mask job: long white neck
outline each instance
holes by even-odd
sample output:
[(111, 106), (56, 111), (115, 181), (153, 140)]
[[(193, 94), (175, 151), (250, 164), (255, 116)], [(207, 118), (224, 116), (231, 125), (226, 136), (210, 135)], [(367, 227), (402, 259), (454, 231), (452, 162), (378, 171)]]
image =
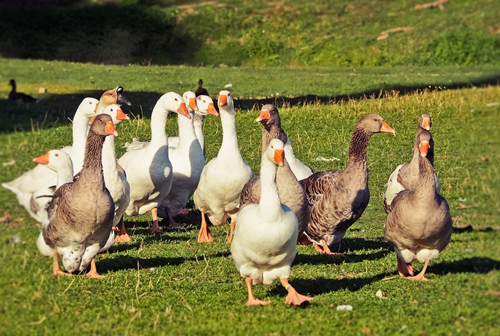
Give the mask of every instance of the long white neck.
[(168, 145), (168, 138), (165, 127), (166, 127), (166, 123), (167, 117), (169, 113), (162, 105), (161, 99), (156, 104), (153, 110), (151, 118), (151, 140), (150, 145), (153, 145), (155, 147), (163, 145)]
[(102, 158), (103, 170), (105, 185), (110, 185), (112, 178), (117, 176), (118, 172), (116, 156), (115, 151), (115, 146), (114, 137), (115, 136), (111, 135), (106, 137), (104, 143), (102, 151)]
[(194, 130), (197, 138), (204, 153), (205, 153), (205, 144), (204, 139), (203, 126), (204, 116), (201, 116), (197, 114), (195, 114), (194, 121)]
[(81, 169), (83, 165), (84, 154), (87, 135), (89, 128), (89, 119), (83, 115), (76, 113), (74, 117), (73, 122), (72, 130), (73, 142), (71, 151), (70, 156), (72, 158), (74, 174), (77, 174)]
[(261, 196), (259, 204), (259, 210), (262, 216), (264, 216), (270, 220), (273, 220), (279, 217), (283, 212), (279, 195), (276, 183), (276, 175), (278, 167), (274, 162), (272, 162), (268, 159), (264, 155), (261, 164), (260, 181), (261, 179)]
[(184, 116), (178, 113), (179, 142), (179, 147), (190, 146), (191, 146), (192, 142), (196, 140), (197, 142), (197, 139), (194, 128), (193, 121), (193, 114), (191, 114), (192, 119), (189, 119)]
[(242, 160), (241, 154), (239, 150), (236, 131), (235, 119), (234, 114), (229, 113), (221, 109), (221, 113), (220, 114), (223, 132), (223, 139), (221, 147), (218, 156), (232, 157), (233, 162), (239, 158), (239, 160)]
[(61, 186), (66, 183), (74, 181), (73, 180), (73, 166), (70, 161), (69, 165), (62, 168), (57, 169), (56, 174), (57, 172), (57, 179), (56, 190)]

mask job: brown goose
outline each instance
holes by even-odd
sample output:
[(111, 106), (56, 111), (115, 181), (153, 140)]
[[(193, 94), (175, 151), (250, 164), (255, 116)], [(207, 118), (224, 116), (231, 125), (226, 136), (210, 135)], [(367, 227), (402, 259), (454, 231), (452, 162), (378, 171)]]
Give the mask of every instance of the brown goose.
[(24, 93), (18, 92), (17, 93), (16, 87), (16, 83), (14, 79), (9, 80), (9, 85), (12, 86), (11, 92), (10, 92), (8, 96), (8, 100), (9, 100), (21, 103), (31, 103), (38, 102), (39, 100), (35, 98)]
[[(387, 214), (390, 210), (391, 202), (397, 194), (402, 190), (411, 188), (411, 187), (417, 178), (418, 172), (418, 162), (419, 152), (414, 150), (414, 154), (410, 163), (400, 164), (391, 174), (387, 183), (387, 188), (384, 197), (384, 208)], [(417, 127), (416, 138), (423, 131), (429, 131), (432, 124), (431, 118), (428, 113), (423, 113), (418, 120), (418, 129)], [(431, 141), (427, 157), (433, 167), (434, 165), (434, 142), (431, 137)], [(435, 173), (436, 185), (436, 191), (440, 193), (441, 185), (438, 177)]]
[[(278, 167), (276, 181), (281, 201), (286, 205), (294, 212), (298, 219), (298, 234), (299, 242), (309, 220), (309, 211), (306, 196), (302, 187), (292, 171), (286, 159), (285, 158), (284, 165)], [(281, 127), (281, 123), (279, 113), (277, 107), (272, 104), (267, 104), (262, 107), (260, 115), (256, 120), (263, 125), (262, 136), (262, 154), (266, 151), (272, 139), (280, 139), (283, 143), (287, 143), (287, 136), (285, 132)], [(246, 183), (240, 196), (240, 209), (247, 204), (253, 203), (260, 204), (261, 186), (260, 176), (256, 176)], [(229, 244), (232, 239), (232, 230), (228, 242)]]
[(334, 255), (329, 249), (329, 245), (339, 243), (344, 236), (346, 231), (354, 222), (358, 220), (364, 211), (369, 201), (370, 195), (368, 187), (367, 148), (370, 137), (375, 133), (383, 132), (396, 133), (393, 129), (388, 125), (380, 115), (371, 114), (363, 117), (356, 125), (351, 136), (349, 151), (349, 161), (346, 169), (342, 171), (334, 170), (322, 171), (312, 175), (300, 182), (304, 189), (309, 203), (310, 219), (304, 234), (311, 241), (318, 252)]
[(101, 114), (96, 117), (90, 128), (86, 143), (84, 163), (80, 172), (75, 178), (74, 182), (64, 184), (54, 193), (52, 202), (47, 209), (49, 221), (43, 225), (42, 231), (44, 240), (48, 246), (54, 249), (53, 271), (54, 275), (70, 275), (60, 270), (58, 262), (58, 255), (63, 256), (63, 264), (66, 270), (71, 273), (85, 270), (90, 263), (91, 269), (87, 276), (93, 278), (103, 277), (97, 273), (95, 262), (95, 256), (101, 247), (103, 247), (110, 236), (115, 208), (112, 197), (105, 186), (102, 161), (102, 149), (106, 135), (118, 135), (113, 125), (111, 115)]
[(103, 113), (105, 108), (110, 105), (113, 104), (123, 105), (124, 104), (131, 106), (131, 102), (123, 96), (123, 92), (124, 88), (121, 86), (119, 86), (114, 89), (107, 90), (102, 94), (100, 98), (98, 107), (96, 111), (97, 114)]
[[(426, 156), (432, 142), (432, 137), (429, 131), (422, 130), (417, 136), (415, 150), (418, 154), (418, 165), (417, 180), (412, 189), (407, 189), (399, 192), (393, 200), (384, 230), (384, 235), (387, 241), (393, 245), (397, 254), (399, 276), (412, 275), (409, 279), (426, 281), (425, 272), (431, 259), (437, 258), (439, 254), (449, 243), (452, 231), (452, 220), (446, 200), (436, 190), (436, 183), (433, 166)], [(414, 259), (417, 259), (425, 265), (422, 270), (417, 276), (413, 276), (413, 268), (411, 264)]]

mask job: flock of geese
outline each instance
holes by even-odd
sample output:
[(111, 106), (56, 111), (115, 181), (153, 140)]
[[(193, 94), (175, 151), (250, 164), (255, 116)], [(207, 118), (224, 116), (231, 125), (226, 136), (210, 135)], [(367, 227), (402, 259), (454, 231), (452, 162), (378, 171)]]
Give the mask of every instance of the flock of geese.
[[(218, 113), (201, 80), (197, 92), (186, 91), (182, 96), (170, 91), (159, 98), (152, 112), (150, 141), (142, 142), (136, 139), (126, 144), (127, 152), (117, 160), (115, 153), (116, 124), (128, 119), (119, 105), (131, 103), (123, 96), (122, 86), (104, 92), (100, 99), (84, 98), (73, 118), (73, 144), (60, 150), (53, 150), (33, 160), (39, 165), (15, 179), (1, 185), (16, 194), (19, 202), (43, 226), (36, 244), (42, 254), (53, 257), (53, 274), (64, 275), (86, 271), (88, 277), (99, 278), (95, 263), (96, 254), (108, 250), (113, 243), (130, 241), (123, 220), (123, 214), (131, 216), (152, 212), (153, 222), (151, 233), (161, 232), (157, 216), (167, 219), (169, 225), (176, 226), (175, 215), (186, 212), (185, 204), (192, 196), (196, 208), (201, 211), (201, 225), (198, 242), (213, 242), (206, 216), (214, 226), (222, 226), (230, 219), (230, 234), (228, 240), (236, 267), (246, 282), (248, 291), (248, 305), (265, 305), (271, 302), (258, 300), (252, 293), (252, 284), (270, 284), (278, 278), (288, 292), (286, 304), (301, 305), (313, 299), (297, 292), (288, 281), (297, 244), (312, 244), (320, 254), (337, 255), (328, 247), (340, 242), (349, 227), (360, 218), (369, 202), (367, 151), (369, 139), (375, 133), (396, 133), (380, 115), (367, 114), (355, 125), (350, 142), (348, 163), (345, 170), (327, 170), (314, 173), (295, 156), (289, 139), (282, 127), (277, 107), (272, 104), (264, 104), (256, 121), (262, 125), (262, 158), (260, 175), (256, 177), (240, 153), (236, 132), (234, 102), (230, 92), (224, 89), (218, 96)], [(430, 260), (436, 258), (451, 240), (452, 222), (447, 202), (440, 194), (440, 184), (434, 169), (434, 143), (430, 132), (431, 117), (424, 113), (418, 121), (411, 162), (399, 165), (389, 178), (384, 199), (387, 221), (384, 228), (384, 237), (396, 250), (399, 274), (412, 280), (426, 280), (425, 272)], [(217, 156), (206, 163), (203, 133), (203, 118), (209, 114), (221, 117), (223, 140)], [(168, 137), (165, 128), (170, 113), (178, 113), (179, 137)], [(412, 262), (416, 259), (425, 264), (418, 276), (413, 273)], [(64, 272), (58, 265), (61, 256)]]

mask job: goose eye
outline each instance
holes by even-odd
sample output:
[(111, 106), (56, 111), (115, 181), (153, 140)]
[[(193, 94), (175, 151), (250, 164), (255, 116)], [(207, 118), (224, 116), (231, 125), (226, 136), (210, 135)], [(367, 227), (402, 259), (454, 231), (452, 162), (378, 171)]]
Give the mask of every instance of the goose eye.
[(175, 97), (175, 101), (178, 101), (177, 97), (176, 99)]
[(56, 157), (58, 157), (60, 155), (56, 153), (55, 156)]
[(114, 111), (111, 107), (110, 111), (113, 112)]
[(228, 97), (229, 96), (232, 94), (228, 93)]

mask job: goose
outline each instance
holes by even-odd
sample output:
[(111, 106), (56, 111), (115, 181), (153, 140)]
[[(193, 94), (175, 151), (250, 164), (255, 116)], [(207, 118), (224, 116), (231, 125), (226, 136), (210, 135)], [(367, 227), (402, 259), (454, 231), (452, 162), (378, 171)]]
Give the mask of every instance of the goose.
[(374, 114), (370, 114), (361, 118), (354, 128), (349, 145), (349, 161), (346, 169), (342, 171), (330, 170), (318, 172), (305, 179), (300, 181), (306, 193), (310, 214), (310, 220), (304, 234), (313, 244), (318, 253), (333, 255), (339, 255), (330, 251), (329, 246), (340, 242), (348, 228), (359, 219), (368, 204), (370, 196), (368, 185), (367, 148), (370, 137), (375, 133), (383, 132), (396, 133), (393, 129), (387, 124), (381, 116)]
[(248, 292), (248, 298), (247, 305), (266, 305), (271, 302), (258, 300), (252, 293), (252, 284), (263, 284), (270, 285), (274, 280), (279, 278), (283, 286), (288, 292), (285, 304), (293, 304), (298, 306), (313, 299), (300, 294), (287, 281), (291, 271), (291, 266), (296, 254), (296, 245), (298, 234), (298, 220), (292, 210), (281, 202), (276, 181), (277, 170), (284, 165), (284, 143), (279, 139), (272, 139), (262, 156), (260, 176), (261, 186), (259, 203), (245, 204), (238, 213), (238, 223), (231, 246), (231, 253), (237, 269), (245, 280)]
[[(20, 176), (9, 182), (1, 183), (3, 187), (15, 193), (19, 203), (23, 206), (32, 217), (41, 222), (41, 219), (30, 209), (30, 201), (33, 193), (42, 188), (49, 188), (57, 183), (57, 174), (53, 171), (44, 165), (37, 165), (36, 167), (24, 173)], [(88, 97), (83, 99), (74, 115), (72, 128), (73, 130), (73, 146), (70, 152), (70, 156), (72, 160), (78, 161), (81, 153), (82, 158), (84, 150), (89, 119), (95, 115), (95, 111), (98, 103), (97, 99)], [(67, 147), (62, 150), (67, 152)]]
[(198, 87), (196, 91), (195, 92), (196, 97), (203, 95), (208, 96), (210, 96), (209, 95), (208, 91), (204, 88), (202, 87), (203, 85), (203, 80), (201, 79), (199, 79), (198, 83)]
[(9, 85), (12, 86), (11, 92), (10, 92), (8, 96), (8, 100), (14, 101), (20, 103), (30, 103), (39, 102), (39, 100), (31, 96), (24, 93), (18, 92), (17, 93), (16, 87), (16, 83), (14, 79), (9, 80)]
[(125, 212), (128, 216), (139, 215), (151, 211), (153, 219), (153, 225), (151, 229), (152, 233), (157, 233), (161, 232), (158, 224), (157, 207), (170, 191), (172, 184), (172, 165), (169, 158), (168, 149), (168, 138), (165, 129), (168, 114), (173, 112), (182, 114), (189, 119), (190, 115), (181, 96), (174, 92), (168, 92), (161, 96), (154, 108), (151, 117), (151, 140), (148, 145), (141, 149), (131, 150), (127, 151), (118, 161), (119, 165), (127, 172), (127, 179), (130, 185), (130, 202)]
[(208, 162), (203, 169), (198, 186), (193, 196), (193, 198), (196, 208), (200, 210), (202, 222), (198, 238), (198, 242), (212, 242), (213, 238), (206, 222), (205, 215), (208, 215), (212, 224), (216, 226), (220, 226), (224, 224), (227, 218), (231, 218), (231, 227), (234, 227), (236, 221), (240, 200), (240, 194), (245, 184), (253, 177), (253, 173), (249, 165), (242, 158), (238, 145), (235, 121), (234, 101), (229, 91), (225, 90), (220, 91), (218, 100), (219, 112), (222, 124), (223, 136), (222, 144), (217, 156)]
[[(106, 251), (111, 246), (113, 242), (127, 242), (131, 240), (127, 232), (123, 220), (123, 215), (130, 202), (130, 186), (127, 180), (125, 171), (118, 165), (116, 157), (114, 136), (110, 135), (105, 139), (102, 151), (102, 160), (105, 185), (109, 192), (113, 200), (115, 206), (115, 210), (113, 222), (113, 226), (117, 232), (115, 239), (114, 234), (110, 235), (110, 239), (104, 248), (99, 252)], [(123, 112), (118, 104), (111, 104), (105, 108), (104, 113), (111, 116), (115, 126), (122, 120), (129, 120), (129, 117)]]
[(218, 114), (211, 99), (197, 99), (194, 92), (188, 91), (183, 94), (183, 98), (190, 111), (191, 119), (187, 119), (182, 116), (178, 115), (179, 139), (177, 146), (171, 145), (169, 140), (169, 156), (173, 169), (173, 177), (171, 190), (163, 201), (158, 209), (158, 216), (166, 218), (171, 226), (179, 226), (172, 217), (176, 216), (183, 208), (196, 189), (203, 169), (206, 163), (202, 147), (195, 133), (193, 122), (194, 116), (199, 111), (204, 114), (208, 113), (217, 116)]
[[(102, 162), (102, 149), (106, 135), (118, 135), (113, 125), (112, 118), (106, 114), (98, 114), (90, 128), (86, 143), (84, 164), (74, 182), (66, 183), (56, 190), (47, 211), (49, 220), (42, 228), (43, 237), (46, 244), (54, 250), (53, 259), (53, 275), (69, 275), (77, 271), (82, 272), (91, 264), (91, 269), (86, 275), (91, 278), (101, 278), (96, 269), (95, 256), (108, 239), (113, 225), (114, 205), (111, 195), (105, 186)], [(62, 256), (62, 263), (67, 273), (59, 269), (58, 256)]]
[[(276, 181), (282, 203), (289, 207), (298, 218), (298, 239), (300, 240), (309, 220), (309, 211), (305, 193), (301, 185), (292, 171), (286, 159), (285, 158), (283, 166), (278, 167)], [(272, 104), (267, 104), (262, 107), (259, 117), (255, 120), (262, 124), (262, 153), (269, 147), (271, 140), (275, 138), (280, 139), (283, 143), (287, 143), (288, 139), (286, 133), (281, 127), (281, 123), (279, 113), (277, 107)], [(260, 203), (261, 185), (260, 177), (256, 176), (249, 181), (245, 186), (242, 191), (240, 199), (240, 208), (249, 203)]]
[[(419, 155), (418, 151), (414, 151), (413, 157), (410, 163), (400, 164), (391, 174), (387, 183), (387, 188), (384, 197), (384, 208), (387, 214), (389, 212), (392, 200), (401, 190), (408, 189), (408, 185), (412, 184), (412, 180), (416, 180), (418, 169), (418, 160)], [(432, 123), (430, 115), (427, 113), (423, 113), (419, 118), (418, 122), (417, 137), (422, 130), (430, 131)], [(434, 144), (432, 139), (427, 157), (434, 167)], [(435, 174), (436, 184), (436, 192), (440, 193), (441, 185), (437, 174)]]
[[(415, 141), (414, 151), (418, 153), (418, 169), (415, 183), (408, 189), (400, 191), (393, 200), (388, 215), (384, 230), (384, 237), (394, 248), (397, 254), (398, 272), (400, 276), (411, 275), (410, 280), (416, 280), (427, 281), (425, 274), (430, 260), (438, 257), (440, 252), (447, 246), (451, 238), (452, 230), (452, 221), (447, 200), (437, 192), (433, 166), (427, 157), (432, 141), (431, 132), (422, 129), (417, 135)], [(425, 265), (419, 274), (414, 276), (412, 264), (415, 258)]]

